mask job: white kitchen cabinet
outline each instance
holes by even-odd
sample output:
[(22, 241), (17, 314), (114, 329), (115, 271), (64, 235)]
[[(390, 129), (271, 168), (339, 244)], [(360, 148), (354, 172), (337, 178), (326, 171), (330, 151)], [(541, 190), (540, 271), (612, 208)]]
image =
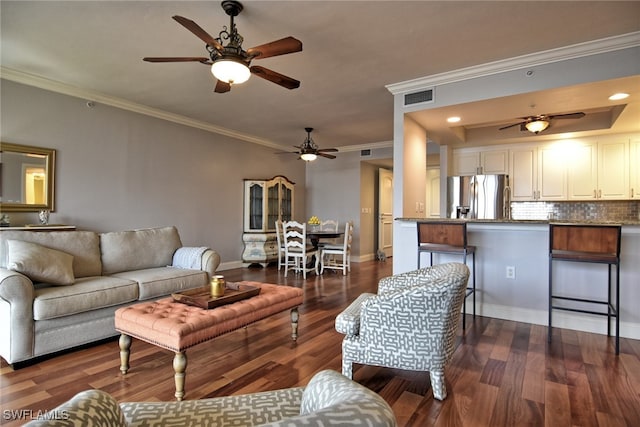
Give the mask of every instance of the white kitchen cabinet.
[(577, 144), (571, 148), (571, 155), (567, 157), (568, 167), (568, 199), (573, 200), (592, 200), (597, 199), (608, 200), (625, 199), (629, 197), (629, 158), (628, 153), (629, 145), (627, 139), (615, 140)]
[(510, 149), (510, 168), (509, 173), (510, 177), (511, 201), (559, 200), (565, 200), (567, 193), (566, 167), (565, 160), (559, 148), (551, 145), (545, 146), (524, 146)]
[(621, 139), (614, 141), (600, 142), (598, 145), (598, 199), (625, 199), (629, 198), (629, 154), (628, 156), (629, 144), (628, 139)]
[(630, 173), (630, 189), (629, 194), (632, 199), (640, 199), (640, 139), (632, 139), (630, 143), (629, 167)]
[(510, 167), (509, 174), (510, 178), (511, 196), (511, 201), (528, 201), (535, 200), (537, 196), (537, 178), (538, 174), (537, 165), (537, 147), (523, 147), (510, 150)]
[(538, 147), (538, 190), (538, 195), (537, 200), (567, 200), (567, 174), (566, 159), (562, 149), (552, 145)]
[(507, 174), (509, 169), (509, 150), (487, 150), (483, 151), (475, 150), (459, 149), (454, 151), (453, 157), (454, 167), (454, 175), (460, 175), (464, 176), (482, 174)]
[(571, 200), (588, 200), (597, 198), (597, 192), (598, 182), (597, 178), (598, 158), (597, 142), (586, 144), (576, 144), (571, 147), (571, 156), (566, 159), (568, 166), (568, 198)]

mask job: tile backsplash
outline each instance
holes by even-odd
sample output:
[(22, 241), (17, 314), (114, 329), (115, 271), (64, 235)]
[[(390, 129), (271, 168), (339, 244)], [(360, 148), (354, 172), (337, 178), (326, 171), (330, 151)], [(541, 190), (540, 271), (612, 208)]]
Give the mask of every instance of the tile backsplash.
[(548, 202), (512, 202), (511, 207), (512, 219), (521, 220), (544, 220), (548, 219), (559, 220), (586, 220), (619, 221), (640, 220), (640, 201), (617, 201), (571, 202), (566, 201), (558, 202)]

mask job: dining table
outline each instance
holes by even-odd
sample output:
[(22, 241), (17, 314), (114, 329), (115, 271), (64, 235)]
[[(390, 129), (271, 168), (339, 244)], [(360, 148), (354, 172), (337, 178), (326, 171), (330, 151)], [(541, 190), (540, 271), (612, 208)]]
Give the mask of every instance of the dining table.
[(307, 236), (310, 240), (313, 246), (316, 251), (318, 249), (320, 240), (323, 239), (334, 239), (340, 237), (344, 235), (344, 231), (319, 230), (313, 230), (308, 227), (306, 232)]

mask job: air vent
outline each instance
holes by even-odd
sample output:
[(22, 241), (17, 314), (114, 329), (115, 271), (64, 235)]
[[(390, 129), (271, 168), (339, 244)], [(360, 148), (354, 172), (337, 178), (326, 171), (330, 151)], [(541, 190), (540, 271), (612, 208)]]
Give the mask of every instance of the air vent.
[(434, 89), (425, 90), (408, 94), (405, 94), (404, 103), (405, 106), (410, 105), (421, 103), (432, 102), (434, 101), (433, 96)]
[(362, 150), (361, 151), (361, 156), (370, 156), (371, 154), (371, 150), (369, 149), (364, 149)]

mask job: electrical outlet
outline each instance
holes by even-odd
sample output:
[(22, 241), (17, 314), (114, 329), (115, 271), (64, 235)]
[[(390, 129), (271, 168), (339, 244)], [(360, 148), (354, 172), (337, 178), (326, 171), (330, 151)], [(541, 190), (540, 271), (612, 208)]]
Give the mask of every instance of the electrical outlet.
[(507, 266), (506, 269), (506, 276), (504, 276), (508, 279), (515, 279), (515, 267), (513, 266)]

